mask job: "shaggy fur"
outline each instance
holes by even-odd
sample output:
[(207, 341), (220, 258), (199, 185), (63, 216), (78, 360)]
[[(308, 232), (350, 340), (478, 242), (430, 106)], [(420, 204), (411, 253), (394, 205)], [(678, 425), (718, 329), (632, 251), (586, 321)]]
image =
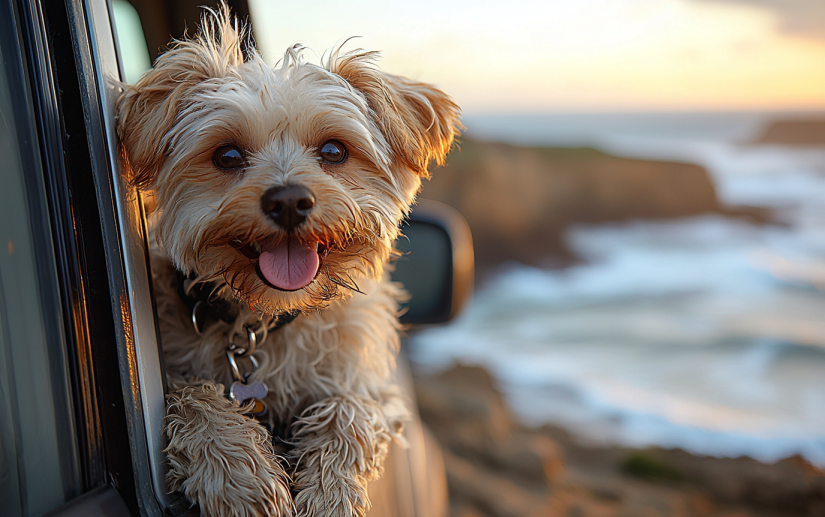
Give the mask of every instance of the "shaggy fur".
[[(299, 45), (288, 49), (279, 67), (268, 67), (254, 48), (243, 54), (244, 32), (225, 10), (207, 13), (196, 38), (176, 42), (134, 86), (125, 85), (118, 107), (118, 125), (129, 182), (154, 196), (157, 206), (149, 221), (157, 243), (152, 252), (159, 320), (169, 386), (167, 427), (170, 489), (183, 491), (208, 516), (302, 515), (363, 516), (369, 506), (367, 484), (380, 475), (390, 441), (399, 439), (408, 411), (391, 377), (398, 346), (398, 287), (388, 281), (384, 272), (400, 222), (409, 209), (431, 162), (442, 163), (460, 126), (458, 108), (447, 95), (431, 86), (382, 73), (373, 66), (374, 52), (334, 53), (320, 66), (303, 62)], [(262, 212), (260, 198), (268, 188), (287, 185), (304, 186), (313, 192), (317, 203), (305, 222), (292, 231), (299, 240), (324, 249), (319, 273), (310, 284), (294, 292), (270, 288), (257, 274), (256, 260), (243, 249), (283, 241), (287, 233)], [(300, 314), (294, 322), (267, 336), (263, 329), (255, 356), (260, 366), (251, 377), (268, 385), (267, 424), (285, 432), (277, 455), (265, 427), (224, 394), (232, 380), (225, 353), (229, 339), (245, 336), (244, 325), (262, 328), (285, 311)], [(236, 303), (240, 314), (234, 322), (210, 321), (200, 336), (193, 330), (190, 313), (179, 296), (177, 270), (218, 286), (213, 295)], [(224, 171), (213, 164), (215, 151), (229, 143), (244, 151), (243, 170)], [(333, 165), (319, 158), (319, 148), (330, 139), (342, 142), (350, 155), (345, 162)]]

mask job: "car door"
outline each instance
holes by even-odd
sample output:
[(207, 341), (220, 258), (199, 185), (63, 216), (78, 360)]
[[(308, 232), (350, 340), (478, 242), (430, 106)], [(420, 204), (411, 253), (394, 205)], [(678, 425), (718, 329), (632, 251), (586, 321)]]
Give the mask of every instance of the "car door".
[(2, 231), (6, 249), (0, 269), (2, 298), (0, 302), (0, 506), (3, 515), (36, 516), (51, 512), (122, 515), (161, 515), (164, 488), (149, 456), (162, 454), (156, 447), (163, 415), (163, 387), (154, 322), (139, 199), (127, 192), (118, 177), (111, 114), (120, 79), (106, 0), (83, 2), (4, 1), (0, 4), (3, 75), (0, 87), (3, 140), (8, 165), (2, 169)]

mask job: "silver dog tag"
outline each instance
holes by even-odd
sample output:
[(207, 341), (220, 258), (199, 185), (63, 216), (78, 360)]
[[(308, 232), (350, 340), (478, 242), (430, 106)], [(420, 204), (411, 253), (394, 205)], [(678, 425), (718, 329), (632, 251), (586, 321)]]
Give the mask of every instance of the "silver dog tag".
[(238, 381), (234, 381), (230, 386), (229, 395), (231, 399), (236, 401), (242, 405), (249, 401), (254, 401), (254, 405), (250, 413), (257, 416), (261, 415), (266, 411), (266, 406), (262, 403), (262, 399), (268, 394), (268, 388), (263, 382), (257, 381), (251, 382), (247, 384)]

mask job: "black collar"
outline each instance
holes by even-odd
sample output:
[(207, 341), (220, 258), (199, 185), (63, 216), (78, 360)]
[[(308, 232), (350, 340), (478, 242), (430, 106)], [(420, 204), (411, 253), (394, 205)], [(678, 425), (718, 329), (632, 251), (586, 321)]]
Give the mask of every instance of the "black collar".
[[(220, 285), (213, 282), (200, 282), (194, 283), (193, 275), (186, 276), (178, 270), (177, 275), (177, 290), (180, 297), (193, 316), (193, 325), (196, 325), (196, 330), (203, 329), (208, 318), (214, 321), (223, 321), (230, 324), (236, 320), (240, 313), (238, 305), (215, 294)], [(274, 318), (272, 325), (266, 330), (273, 333), (294, 320), (299, 315), (286, 312)]]

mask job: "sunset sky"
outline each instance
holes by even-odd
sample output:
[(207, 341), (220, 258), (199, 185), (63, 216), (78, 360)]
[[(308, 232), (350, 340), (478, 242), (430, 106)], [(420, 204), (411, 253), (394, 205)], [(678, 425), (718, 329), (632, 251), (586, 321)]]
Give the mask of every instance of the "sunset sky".
[(450, 0), (384, 1), (366, 0), (295, 2), (251, 1), (256, 40), (269, 61), (277, 62), (286, 47), (297, 41), (312, 49), (306, 58), (317, 62), (324, 51), (352, 36), (361, 36), (344, 47), (382, 50), (382, 69), (433, 83), (452, 94), (468, 113), (556, 111), (597, 111), (761, 109), (825, 109), (825, 0)]

